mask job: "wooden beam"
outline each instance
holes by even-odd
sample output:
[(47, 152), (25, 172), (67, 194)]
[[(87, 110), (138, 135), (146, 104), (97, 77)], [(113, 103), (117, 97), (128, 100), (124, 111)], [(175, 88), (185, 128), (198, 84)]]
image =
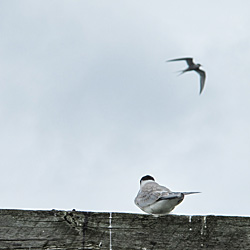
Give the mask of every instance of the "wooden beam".
[(156, 218), (152, 216), (143, 214), (115, 213), (103, 213), (68, 211), (59, 211), (55, 210), (47, 211), (9, 210), (0, 210), (0, 249), (11, 249), (54, 250), (89, 249), (138, 250), (179, 250), (188, 249), (192, 250), (199, 249), (216, 249), (221, 250), (250, 249), (250, 217), (219, 216), (184, 216), (170, 215)]

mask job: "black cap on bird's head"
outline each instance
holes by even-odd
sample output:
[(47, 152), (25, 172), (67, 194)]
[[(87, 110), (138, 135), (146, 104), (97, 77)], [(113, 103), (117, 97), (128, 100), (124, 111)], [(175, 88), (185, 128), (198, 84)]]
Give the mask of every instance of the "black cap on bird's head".
[(155, 180), (152, 176), (148, 175), (144, 176), (143, 176), (140, 181), (140, 183), (143, 181), (150, 180), (155, 181)]

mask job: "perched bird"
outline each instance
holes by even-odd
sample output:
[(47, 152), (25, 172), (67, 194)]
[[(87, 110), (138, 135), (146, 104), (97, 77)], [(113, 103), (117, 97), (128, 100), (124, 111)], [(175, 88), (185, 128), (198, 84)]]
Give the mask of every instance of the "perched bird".
[(155, 216), (160, 216), (165, 215), (169, 213), (179, 204), (183, 201), (185, 195), (199, 193), (201, 192), (172, 192), (167, 188), (156, 183), (153, 177), (149, 175), (145, 175), (147, 176), (142, 177), (140, 181), (140, 189), (134, 201), (137, 206), (142, 210), (147, 213), (151, 214)]
[(205, 71), (201, 70), (200, 68), (201, 64), (196, 64), (193, 62), (193, 58), (180, 58), (176, 59), (168, 60), (167, 62), (179, 61), (184, 60), (187, 62), (188, 66), (188, 68), (184, 70), (181, 71), (180, 75), (186, 72), (194, 70), (195, 71), (200, 75), (200, 94), (202, 93), (205, 83), (206, 74)]

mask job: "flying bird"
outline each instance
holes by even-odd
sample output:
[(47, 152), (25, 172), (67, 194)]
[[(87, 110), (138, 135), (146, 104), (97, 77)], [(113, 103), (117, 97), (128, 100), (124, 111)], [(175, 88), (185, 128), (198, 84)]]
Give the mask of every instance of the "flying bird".
[(178, 75), (180, 75), (186, 72), (194, 70), (195, 71), (200, 75), (200, 94), (202, 93), (205, 83), (206, 74), (205, 71), (201, 70), (200, 68), (201, 64), (196, 64), (193, 62), (193, 58), (192, 58), (186, 57), (188, 58), (181, 58), (169, 60), (166, 62), (180, 61), (185, 60), (187, 62), (188, 66), (188, 68), (184, 70), (181, 70), (181, 73)]
[(149, 214), (156, 216), (160, 216), (168, 214), (179, 204), (183, 201), (185, 195), (199, 193), (201, 192), (173, 192), (164, 186), (162, 186), (155, 182), (154, 178), (150, 175), (146, 175), (141, 178), (140, 183), (140, 189), (134, 201), (137, 206), (143, 211)]

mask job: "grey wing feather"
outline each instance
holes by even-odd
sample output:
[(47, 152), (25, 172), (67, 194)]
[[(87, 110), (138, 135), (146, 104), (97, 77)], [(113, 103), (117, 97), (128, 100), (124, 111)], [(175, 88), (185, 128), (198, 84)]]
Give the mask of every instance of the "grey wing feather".
[(148, 206), (156, 202), (160, 197), (168, 195), (171, 191), (167, 188), (163, 186), (161, 186), (155, 183), (154, 185), (147, 186), (149, 187), (144, 189), (146, 190), (144, 191), (140, 191), (135, 199), (135, 203), (140, 207), (143, 207)]
[(206, 74), (205, 71), (204, 71), (200, 69), (196, 69), (198, 70), (194, 70), (200, 75), (200, 95), (202, 93), (205, 83)]
[(172, 192), (166, 195), (164, 195), (157, 200), (161, 200), (174, 199), (178, 198), (181, 199), (184, 199), (184, 195), (186, 195), (199, 193), (201, 192)]
[(194, 65), (193, 60), (193, 58), (188, 57), (186, 58), (181, 58), (169, 60), (166, 62), (178, 61), (185, 60), (189, 66), (190, 66)]
[(154, 203), (159, 199), (161, 195), (160, 193), (153, 192), (147, 193), (149, 192), (139, 192), (135, 200), (135, 203), (140, 207), (145, 207), (150, 205)]
[(200, 193), (202, 192), (181, 192), (185, 195), (194, 194)]
[(157, 200), (164, 200), (171, 199), (182, 198), (183, 197), (184, 199), (184, 193), (178, 192), (172, 192), (166, 195), (164, 195)]

